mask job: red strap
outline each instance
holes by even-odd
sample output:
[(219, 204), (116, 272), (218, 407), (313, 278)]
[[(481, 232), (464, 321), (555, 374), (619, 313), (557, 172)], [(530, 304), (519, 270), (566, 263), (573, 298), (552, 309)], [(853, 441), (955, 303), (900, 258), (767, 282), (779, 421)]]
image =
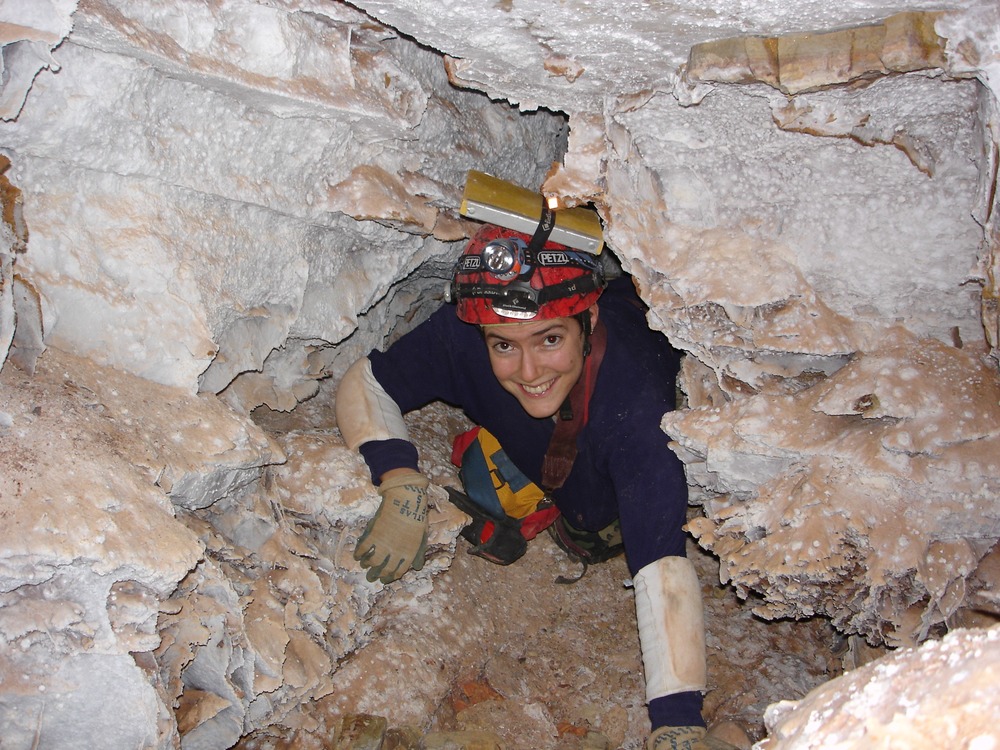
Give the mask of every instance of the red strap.
[(469, 446), (476, 440), (480, 427), (476, 426), (469, 430), (456, 436), (453, 442), (451, 461), (456, 467), (462, 467), (462, 458)]
[(550, 526), (560, 514), (559, 508), (553, 506), (549, 506), (538, 510), (521, 520), (521, 532), (525, 539), (529, 541)]
[(569, 397), (572, 410), (572, 418), (568, 420), (558, 418), (543, 462), (542, 473), (542, 487), (548, 492), (559, 488), (563, 485), (571, 470), (577, 454), (576, 438), (589, 419), (589, 403), (600, 366), (606, 349), (607, 333), (603, 322), (599, 319), (593, 333), (590, 338), (591, 350), (585, 360), (583, 373), (571, 391)]

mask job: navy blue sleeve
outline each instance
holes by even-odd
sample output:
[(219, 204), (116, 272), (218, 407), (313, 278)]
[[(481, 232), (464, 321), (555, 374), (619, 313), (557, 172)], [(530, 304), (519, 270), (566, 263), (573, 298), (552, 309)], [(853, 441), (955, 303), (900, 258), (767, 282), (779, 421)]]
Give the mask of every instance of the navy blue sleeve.
[(458, 320), (454, 305), (444, 305), (432, 314), (429, 319), (398, 339), (385, 352), (373, 351), (369, 354), (373, 374), (383, 388), (396, 402), (404, 414), (435, 401), (440, 401), (463, 408), (486, 402), (505, 393), (493, 377), (485, 344), (478, 327)]
[[(450, 371), (451, 347), (446, 343), (456, 335), (447, 333), (456, 322), (454, 308), (446, 306), (436, 311), (429, 319), (400, 338), (385, 351), (374, 350), (368, 355), (375, 378), (404, 414), (439, 399), (445, 399), (449, 394), (448, 383), (455, 377)], [(365, 442), (358, 448), (376, 484), (386, 471), (398, 468), (418, 469), (418, 452), (410, 442), (400, 439)]]
[(359, 446), (359, 451), (370, 470), (373, 483), (378, 484), (381, 476), (390, 470), (400, 468), (406, 468), (418, 470), (418, 453), (415, 447), (406, 440), (398, 439), (368, 441)]
[(612, 381), (620, 381), (619, 387), (630, 387), (629, 399), (631, 403), (629, 424), (621, 424), (622, 432), (617, 447), (618, 454), (610, 469), (618, 500), (621, 525), (630, 570), (634, 573), (663, 556), (684, 556), (687, 538), (683, 528), (686, 522), (688, 503), (688, 486), (682, 462), (669, 446), (670, 438), (660, 427), (663, 414), (676, 408), (676, 379), (680, 365), (680, 353), (672, 347), (664, 334), (649, 330), (644, 308), (634, 306), (621, 314), (629, 322), (625, 336), (631, 355), (626, 366), (608, 374)]

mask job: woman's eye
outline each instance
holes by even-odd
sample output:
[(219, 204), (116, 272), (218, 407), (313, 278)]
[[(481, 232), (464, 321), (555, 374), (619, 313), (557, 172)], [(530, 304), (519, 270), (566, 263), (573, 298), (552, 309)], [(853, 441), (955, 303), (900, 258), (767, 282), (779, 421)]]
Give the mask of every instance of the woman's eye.
[(506, 342), (498, 342), (494, 344), (494, 350), (499, 353), (505, 353), (511, 351), (511, 345)]

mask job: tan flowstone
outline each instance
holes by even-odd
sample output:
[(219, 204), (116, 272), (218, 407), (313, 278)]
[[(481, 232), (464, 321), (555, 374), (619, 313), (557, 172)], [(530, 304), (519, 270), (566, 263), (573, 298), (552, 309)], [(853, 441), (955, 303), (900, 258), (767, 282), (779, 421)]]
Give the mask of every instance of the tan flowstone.
[(880, 23), (820, 33), (789, 34), (777, 37), (748, 36), (729, 38), (692, 46), (686, 69), (686, 76), (691, 82), (745, 83), (764, 83), (791, 95), (877, 76), (946, 67), (945, 40), (935, 32), (934, 23), (941, 14), (928, 12), (906, 12), (891, 16)]

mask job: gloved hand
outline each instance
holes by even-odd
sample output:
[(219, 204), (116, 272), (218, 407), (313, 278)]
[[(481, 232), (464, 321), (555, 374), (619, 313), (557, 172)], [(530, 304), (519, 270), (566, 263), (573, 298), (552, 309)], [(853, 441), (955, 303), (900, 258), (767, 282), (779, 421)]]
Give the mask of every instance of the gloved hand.
[(647, 742), (647, 750), (738, 750), (735, 746), (721, 740), (706, 735), (706, 729), (699, 726), (685, 726), (683, 727), (662, 727), (654, 731)]
[(369, 522), (356, 547), (353, 557), (367, 570), (366, 579), (372, 582), (377, 578), (385, 584), (399, 579), (410, 567), (418, 571), (423, 567), (427, 541), (428, 520), (426, 495), (429, 482), (427, 478), (414, 471), (385, 480), (377, 489), (383, 500), (374, 517)]

